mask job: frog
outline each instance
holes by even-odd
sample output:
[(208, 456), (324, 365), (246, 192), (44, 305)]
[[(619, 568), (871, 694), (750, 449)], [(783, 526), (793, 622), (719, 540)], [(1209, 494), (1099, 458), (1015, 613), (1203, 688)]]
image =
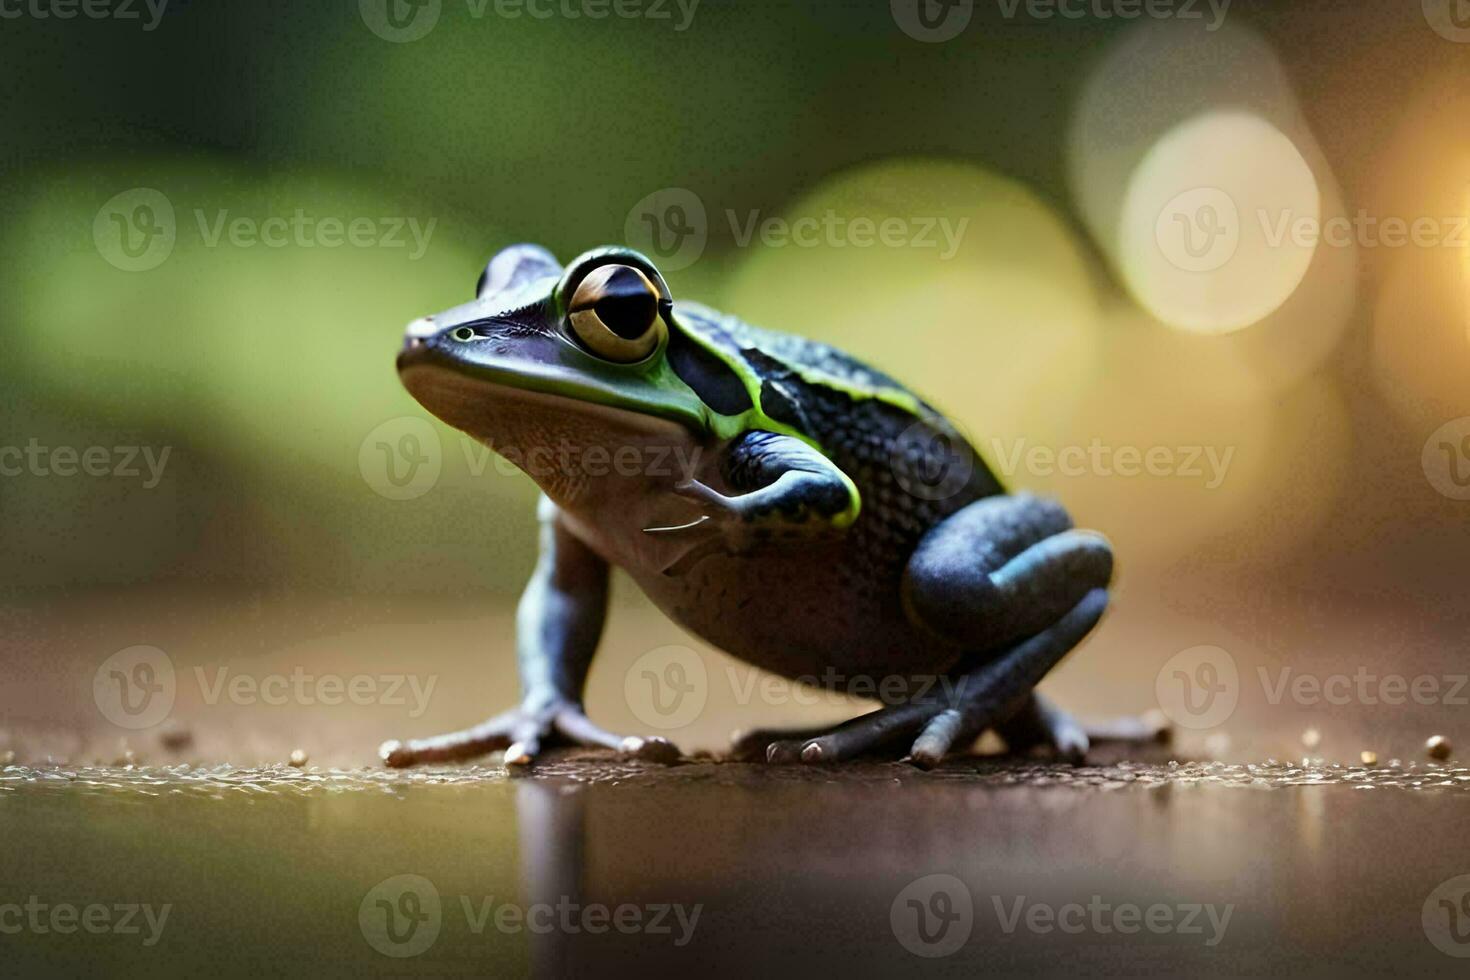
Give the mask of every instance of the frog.
[(1041, 680), (1095, 628), (1107, 609), (1115, 558), (1105, 535), (1078, 527), (1055, 499), (1007, 489), (958, 424), (888, 374), (824, 342), (757, 326), (674, 296), (655, 263), (634, 249), (613, 245), (588, 250), (564, 265), (544, 246), (517, 243), (496, 252), (479, 275), (474, 300), (409, 323), (396, 364), (401, 383), (424, 410), (516, 464), (538, 485), (539, 558), (516, 608), (516, 655), (523, 697), (515, 707), (461, 731), (382, 743), (378, 755), (390, 767), (466, 759), (503, 749), (506, 767), (529, 767), (558, 745), (610, 750), (629, 760), (668, 765), (687, 757), (663, 735), (618, 735), (588, 719), (583, 689), (606, 622), (611, 569), (621, 569), (663, 614), (699, 640), (761, 670), (881, 702), (844, 724), (737, 732), (727, 752), (732, 761), (817, 765), (882, 756), (930, 769), (994, 731), (1012, 752), (1037, 750), (1079, 763), (1099, 740), (1156, 740), (1159, 726), (1133, 718), (1085, 726), (1035, 689)]

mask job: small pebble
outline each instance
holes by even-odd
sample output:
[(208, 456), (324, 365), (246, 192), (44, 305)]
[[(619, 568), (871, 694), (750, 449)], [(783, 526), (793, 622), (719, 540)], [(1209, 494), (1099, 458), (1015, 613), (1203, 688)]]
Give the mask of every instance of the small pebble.
[(291, 751), (288, 762), (291, 766), (299, 768), (305, 766), (308, 760), (308, 754), (303, 750), (298, 748)]
[(1360, 760), (1363, 766), (1376, 766), (1378, 759), (1376, 752), (1369, 750), (1363, 750), (1360, 754)]
[(160, 733), (159, 739), (162, 746), (166, 749), (172, 751), (177, 751), (187, 748), (193, 744), (193, 736), (190, 730), (181, 726), (170, 726)]
[(1309, 749), (1314, 749), (1321, 743), (1321, 733), (1315, 728), (1308, 728), (1301, 734), (1301, 741), (1304, 746)]
[(1433, 735), (1425, 742), (1425, 750), (1430, 758), (1441, 761), (1450, 758), (1453, 748), (1448, 739), (1441, 735)]

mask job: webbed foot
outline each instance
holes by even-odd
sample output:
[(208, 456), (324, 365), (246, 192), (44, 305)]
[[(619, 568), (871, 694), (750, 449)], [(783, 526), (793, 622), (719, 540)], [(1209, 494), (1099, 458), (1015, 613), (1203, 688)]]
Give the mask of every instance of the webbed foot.
[(532, 764), (545, 747), (558, 744), (568, 744), (615, 749), (626, 758), (671, 765), (680, 758), (680, 750), (667, 740), (659, 737), (618, 736), (603, 729), (588, 719), (580, 705), (565, 700), (522, 705), (468, 729), (420, 739), (386, 741), (379, 749), (379, 756), (387, 766), (397, 768), (423, 763), (463, 760), (504, 748), (506, 766), (524, 766)]

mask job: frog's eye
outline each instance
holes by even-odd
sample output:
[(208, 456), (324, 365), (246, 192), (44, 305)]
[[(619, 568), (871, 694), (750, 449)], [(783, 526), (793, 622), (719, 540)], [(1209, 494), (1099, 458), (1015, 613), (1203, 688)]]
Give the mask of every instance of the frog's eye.
[(594, 268), (578, 285), (568, 305), (570, 327), (580, 344), (598, 356), (620, 363), (631, 363), (644, 359), (656, 349), (667, 330), (660, 312), (664, 303), (657, 289), (641, 271), (629, 265), (608, 264)]

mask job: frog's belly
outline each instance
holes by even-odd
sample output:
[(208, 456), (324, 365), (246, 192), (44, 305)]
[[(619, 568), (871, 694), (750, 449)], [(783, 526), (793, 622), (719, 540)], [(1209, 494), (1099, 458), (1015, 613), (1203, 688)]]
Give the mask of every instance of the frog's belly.
[(899, 602), (902, 563), (879, 562), (849, 541), (827, 546), (745, 556), (707, 558), (680, 578), (645, 571), (632, 574), (647, 595), (673, 620), (711, 644), (744, 661), (787, 677), (816, 680), (826, 686), (859, 692), (889, 677), (919, 677), (944, 673), (958, 658), (960, 650), (919, 634), (909, 622)]

